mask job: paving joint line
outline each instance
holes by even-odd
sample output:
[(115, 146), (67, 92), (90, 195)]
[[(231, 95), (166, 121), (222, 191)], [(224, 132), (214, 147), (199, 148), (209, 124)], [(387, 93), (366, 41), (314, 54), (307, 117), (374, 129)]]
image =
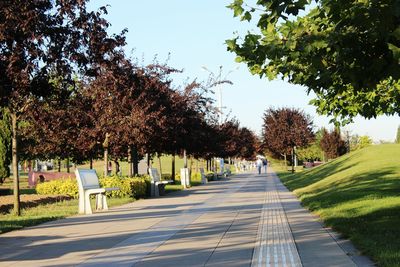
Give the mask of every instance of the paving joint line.
[(240, 212), (241, 211), (237, 212), (235, 216), (232, 220), (231, 223), (222, 236), (219, 240), (217, 244), (207, 259), (203, 266), (206, 266), (209, 261), (214, 254), (214, 253), (219, 246), (225, 236), (232, 226), (236, 219), (240, 213)]

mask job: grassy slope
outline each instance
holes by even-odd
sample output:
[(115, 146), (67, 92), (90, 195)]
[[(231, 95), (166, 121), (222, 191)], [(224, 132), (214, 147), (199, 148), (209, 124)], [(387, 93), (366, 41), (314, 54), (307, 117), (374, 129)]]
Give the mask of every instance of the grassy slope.
[(279, 174), (285, 185), (296, 193), (307, 207), (320, 215), (327, 225), (332, 227), (349, 238), (365, 253), (371, 256), (381, 266), (400, 266), (400, 145), (381, 145), (373, 146), (348, 154), (317, 168), (292, 175), (285, 172)]

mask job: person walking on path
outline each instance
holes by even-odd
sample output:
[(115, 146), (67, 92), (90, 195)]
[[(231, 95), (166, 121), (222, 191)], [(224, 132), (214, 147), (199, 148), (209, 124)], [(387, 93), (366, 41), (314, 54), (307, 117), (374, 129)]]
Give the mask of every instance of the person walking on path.
[(261, 158), (258, 158), (256, 162), (257, 170), (258, 170), (258, 174), (261, 174), (261, 169), (263, 164), (263, 160), (262, 162)]
[(266, 158), (265, 158), (262, 160), (265, 173), (267, 173), (267, 170), (268, 162)]

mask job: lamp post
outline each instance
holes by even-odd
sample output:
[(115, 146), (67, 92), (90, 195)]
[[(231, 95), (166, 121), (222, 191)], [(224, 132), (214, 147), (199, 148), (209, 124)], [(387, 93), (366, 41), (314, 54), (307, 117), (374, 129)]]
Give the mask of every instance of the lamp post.
[[(215, 73), (211, 71), (206, 67), (202, 65), (202, 69), (210, 73), (212, 79), (217, 88), (218, 100), (218, 124), (221, 125), (223, 124), (223, 108), (227, 107), (223, 107), (222, 100), (222, 83), (228, 83), (232, 84), (231, 82), (227, 80), (228, 75), (239, 68), (239, 66), (232, 70), (228, 71), (224, 77), (222, 77), (222, 66), (219, 66), (219, 70), (218, 75), (215, 75)], [(223, 174), (224, 172), (224, 160), (225, 159), (221, 158), (217, 160), (219, 160), (220, 168), (220, 173)], [(213, 166), (215, 164), (215, 160), (214, 162)]]
[(216, 86), (218, 97), (218, 123), (221, 125), (223, 122), (223, 109), (225, 108), (222, 103), (222, 88), (221, 84), (228, 81), (226, 80), (229, 74), (231, 74), (231, 73), (239, 68), (239, 66), (234, 69), (233, 69), (226, 73), (226, 74), (223, 78), (222, 75), (222, 66), (219, 66), (219, 68), (218, 75), (214, 75), (216, 74), (203, 65), (201, 68), (206, 71), (210, 73), (211, 77), (216, 84)]

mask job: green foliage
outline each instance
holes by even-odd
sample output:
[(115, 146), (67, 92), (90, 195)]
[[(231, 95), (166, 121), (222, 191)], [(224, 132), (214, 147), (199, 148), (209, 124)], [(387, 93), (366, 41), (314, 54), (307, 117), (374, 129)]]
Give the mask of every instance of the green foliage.
[(133, 177), (135, 178), (128, 178), (130, 177), (123, 178), (116, 176), (111, 177), (101, 178), (100, 177), (99, 182), (101, 187), (119, 187), (121, 190), (110, 191), (105, 194), (110, 197), (119, 197), (117, 198), (126, 197), (131, 197), (136, 199), (146, 196), (147, 185), (146, 184), (145, 178)]
[[(246, 63), (251, 73), (274, 79), (279, 77), (292, 83), (304, 86), (316, 94), (316, 98), (310, 102), (317, 107), (317, 111), (322, 114), (332, 115), (346, 124), (359, 114), (367, 118), (372, 118), (382, 114), (400, 114), (400, 79), (400, 29), (398, 22), (400, 18), (399, 3), (395, 0), (378, 0), (352, 1), (344, 0), (332, 1), (290, 0), (286, 1), (273, 0), (269, 1), (258, 1), (253, 8), (242, 1), (235, 1), (227, 7), (232, 9), (235, 17), (245, 20), (256, 20), (260, 34), (247, 33), (244, 38), (238, 36), (226, 42), (228, 51), (234, 52), (237, 56), (237, 61)], [(300, 10), (308, 10), (300, 15)]]
[(313, 142), (310, 146), (303, 148), (298, 149), (297, 152), (298, 159), (301, 161), (321, 161), (323, 158), (323, 152), (319, 144), (319, 142)]
[(372, 139), (368, 136), (361, 136), (359, 140), (359, 147), (360, 149), (368, 146), (372, 145)]
[(2, 116), (0, 120), (0, 182), (1, 184), (4, 180), (4, 179), (10, 176), (10, 170), (9, 166), (11, 163), (11, 123), (9, 115), (9, 113), (3, 108), (0, 112)]
[(360, 149), (368, 146), (372, 144), (372, 139), (368, 136), (363, 136), (353, 135), (350, 140), (350, 150), (352, 151)]
[(279, 175), (283, 182), (300, 197), (303, 204), (316, 213), (324, 220), (325, 224), (340, 232), (350, 239), (364, 253), (372, 257), (379, 266), (400, 266), (400, 245), (398, 241), (400, 237), (400, 219), (399, 215), (400, 211), (400, 166), (398, 162), (400, 155), (400, 144), (387, 144), (370, 146), (364, 149), (352, 152), (316, 168), (297, 174), (280, 173)]
[[(116, 187), (120, 188), (120, 190), (110, 191), (105, 194), (110, 197), (116, 197), (118, 198), (129, 197), (137, 199), (146, 196), (146, 191), (148, 186), (145, 177), (123, 178), (116, 176), (111, 177), (101, 178), (100, 177), (99, 182), (101, 187), (105, 187), (109, 188)], [(41, 183), (36, 186), (36, 190), (38, 194), (43, 195), (68, 195), (77, 198), (78, 196), (78, 187), (76, 179), (61, 179), (59, 180), (54, 180), (47, 182)]]
[(78, 188), (77, 181), (74, 179), (61, 179), (57, 180), (54, 180), (37, 184), (36, 189), (37, 194), (42, 195), (67, 195), (76, 198), (78, 197)]

